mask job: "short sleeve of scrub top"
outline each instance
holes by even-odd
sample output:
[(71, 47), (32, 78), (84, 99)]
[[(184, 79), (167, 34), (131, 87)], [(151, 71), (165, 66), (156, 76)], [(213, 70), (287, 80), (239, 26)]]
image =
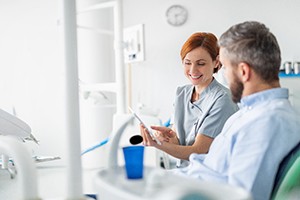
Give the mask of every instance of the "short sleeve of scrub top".
[(191, 85), (187, 85), (177, 88), (175, 101), (174, 104), (174, 114), (172, 120), (179, 138), (181, 145), (192, 145), (194, 142), (197, 134), (203, 134), (212, 138), (215, 138), (221, 131), (225, 122), (232, 114), (238, 110), (238, 106), (231, 101), (230, 91), (225, 87), (219, 83), (214, 79), (211, 83), (201, 94), (199, 100), (192, 102), (190, 102), (194, 88), (195, 87)]

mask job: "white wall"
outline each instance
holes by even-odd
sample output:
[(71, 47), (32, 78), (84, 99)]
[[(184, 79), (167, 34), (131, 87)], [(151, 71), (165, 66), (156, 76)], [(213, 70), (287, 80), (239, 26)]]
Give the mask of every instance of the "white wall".
[[(133, 88), (132, 94), (133, 108), (140, 102), (150, 108), (159, 110), (159, 115), (164, 122), (171, 114), (174, 94), (176, 86), (187, 82), (182, 72), (179, 55), (181, 46), (188, 36), (197, 31), (207, 31), (212, 32), (219, 36), (230, 26), (235, 23), (247, 20), (258, 20), (265, 23), (277, 37), (281, 47), (283, 61), (290, 60), (300, 60), (300, 11), (300, 2), (296, 0), (253, 0), (249, 1), (231, 0), (212, 0), (208, 1), (192, 0), (123, 0), (124, 10), (124, 25), (127, 27), (141, 23), (145, 25), (146, 62), (132, 64)], [(0, 88), (1, 94), (0, 107), (12, 112), (13, 105), (19, 117), (28, 123), (32, 128), (34, 134), (40, 141), (40, 147), (34, 147), (35, 152), (42, 155), (59, 155), (63, 157), (65, 152), (64, 99), (64, 69), (61, 58), (61, 42), (60, 27), (58, 23), (59, 13), (59, 0), (0, 0), (0, 56)], [(189, 18), (186, 24), (181, 27), (172, 27), (165, 22), (165, 10), (172, 4), (181, 4), (189, 10)], [(300, 79), (296, 78), (291, 81), (285, 80), (283, 84), (289, 86), (299, 84)], [(80, 2), (90, 3), (97, 2), (96, 0), (81, 0)], [(297, 89), (293, 88), (293, 94), (299, 93)], [(300, 105), (299, 100), (295, 99), (296, 105)]]
[[(300, 60), (300, 11), (300, 2), (296, 0), (253, 0), (249, 1), (231, 0), (224, 1), (220, 0), (201, 1), (195, 0), (124, 0), (124, 25), (126, 27), (141, 23), (145, 24), (145, 33), (146, 61), (142, 63), (134, 64), (132, 68), (133, 70), (133, 94), (132, 101), (135, 106), (139, 101), (152, 108), (161, 110), (159, 114), (164, 121), (168, 118), (172, 109), (172, 104), (176, 86), (187, 82), (182, 71), (179, 53), (182, 45), (187, 38), (193, 33), (197, 31), (206, 31), (215, 33), (218, 37), (233, 24), (249, 20), (257, 20), (265, 23), (276, 36), (281, 48), (283, 61), (290, 60)], [(173, 4), (180, 4), (187, 8), (189, 15), (187, 23), (180, 27), (173, 27), (167, 24), (165, 17), (165, 13), (168, 7)], [(292, 86), (291, 84), (284, 82), (284, 85)], [(295, 82), (300, 82), (299, 77)]]
[(11, 113), (13, 106), (18, 116), (30, 125), (33, 133), (40, 142), (39, 146), (29, 143), (29, 144), (38, 155), (51, 156), (55, 155), (64, 157), (65, 142), (64, 115), (64, 69), (62, 65), (61, 34), (58, 23), (59, 9), (58, 1), (44, 0), (31, 0), (27, 1), (17, 0), (0, 0), (0, 36), (0, 52), (1, 56), (0, 61), (0, 82), (1, 94), (0, 103), (1, 107)]

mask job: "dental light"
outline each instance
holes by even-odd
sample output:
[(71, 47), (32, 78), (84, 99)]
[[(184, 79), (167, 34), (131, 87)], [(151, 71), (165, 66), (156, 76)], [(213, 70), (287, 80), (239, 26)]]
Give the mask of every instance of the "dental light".
[(38, 142), (31, 132), (31, 129), (28, 124), (25, 123), (25, 122), (18, 118), (1, 109), (0, 110), (0, 135), (6, 135), (13, 136), (20, 139), (24, 141), (27, 140), (31, 140), (38, 144)]

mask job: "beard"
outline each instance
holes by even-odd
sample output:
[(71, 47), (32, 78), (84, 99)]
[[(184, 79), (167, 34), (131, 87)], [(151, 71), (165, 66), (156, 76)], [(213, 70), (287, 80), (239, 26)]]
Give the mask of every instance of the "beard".
[(244, 88), (244, 87), (243, 83), (239, 80), (235, 74), (233, 76), (233, 81), (230, 85), (230, 88), (233, 102), (236, 103), (240, 102)]

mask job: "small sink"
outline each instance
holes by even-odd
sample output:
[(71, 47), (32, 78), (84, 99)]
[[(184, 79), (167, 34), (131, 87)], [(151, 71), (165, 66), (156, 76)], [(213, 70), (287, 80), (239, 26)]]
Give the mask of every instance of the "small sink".
[[(146, 180), (145, 178), (141, 179), (127, 179), (124, 167), (116, 167), (118, 168), (99, 171), (95, 180), (96, 184), (96, 190), (98, 191), (98, 195), (99, 199), (108, 199), (112, 200), (129, 199), (135, 200), (136, 199), (142, 199), (139, 197), (144, 196), (144, 190), (146, 187)], [(146, 168), (145, 170), (144, 168), (144, 174), (148, 174), (150, 169)]]
[(222, 200), (226, 199), (237, 200), (252, 200), (251, 195), (247, 192), (239, 188), (233, 187), (228, 185), (201, 181), (180, 176), (170, 173), (167, 171), (162, 169), (149, 167), (145, 167), (144, 172), (144, 179), (127, 179), (125, 172), (124, 167), (115, 167), (117, 168), (104, 169), (98, 172), (94, 180), (96, 190), (98, 195), (98, 199), (121, 200), (180, 200), (196, 199), (199, 200)]

